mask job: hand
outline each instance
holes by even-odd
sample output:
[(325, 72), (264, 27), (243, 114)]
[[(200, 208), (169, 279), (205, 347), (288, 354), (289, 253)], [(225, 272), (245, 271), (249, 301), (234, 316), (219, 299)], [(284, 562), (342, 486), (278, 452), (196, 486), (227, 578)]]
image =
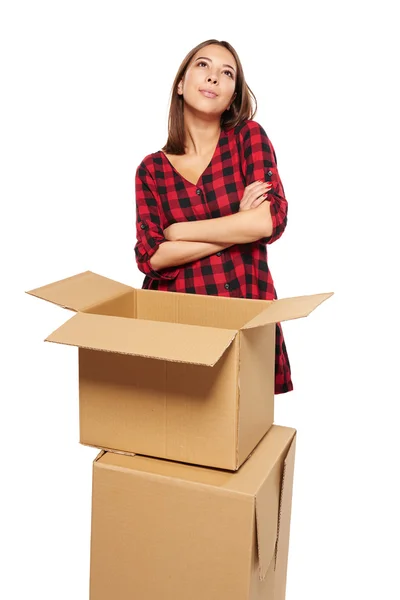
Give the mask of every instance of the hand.
[(240, 212), (258, 207), (261, 203), (267, 200), (267, 193), (272, 189), (272, 184), (268, 182), (257, 181), (250, 184), (245, 188), (243, 196), (240, 202), (239, 211)]

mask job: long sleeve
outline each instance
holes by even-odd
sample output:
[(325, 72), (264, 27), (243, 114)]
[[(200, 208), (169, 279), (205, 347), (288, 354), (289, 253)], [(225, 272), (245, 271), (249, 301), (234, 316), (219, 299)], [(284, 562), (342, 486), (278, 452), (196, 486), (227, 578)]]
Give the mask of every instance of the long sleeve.
[(180, 271), (179, 267), (171, 267), (156, 271), (152, 269), (150, 262), (150, 258), (154, 255), (161, 243), (166, 242), (161, 225), (160, 213), (159, 212), (160, 201), (155, 182), (148, 170), (142, 162), (136, 170), (135, 181), (136, 209), (136, 236), (137, 240), (134, 249), (137, 266), (140, 271), (153, 279), (162, 280), (162, 279), (171, 280), (175, 279)]
[(256, 180), (260, 180), (273, 183), (267, 199), (270, 203), (271, 216), (272, 220), (273, 228), (271, 236), (262, 238), (261, 242), (268, 244), (275, 242), (283, 233), (287, 224), (288, 203), (285, 197), (283, 186), (278, 172), (275, 152), (272, 144), (262, 126), (255, 121), (249, 120), (240, 131), (242, 171), (245, 177), (247, 187)]

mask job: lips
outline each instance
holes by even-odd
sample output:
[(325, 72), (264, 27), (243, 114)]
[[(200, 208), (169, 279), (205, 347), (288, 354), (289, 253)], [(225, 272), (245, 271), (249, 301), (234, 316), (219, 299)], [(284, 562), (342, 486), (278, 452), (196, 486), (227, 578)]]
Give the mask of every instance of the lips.
[(205, 97), (212, 98), (216, 98), (217, 96), (217, 94), (211, 91), (207, 90), (203, 89), (205, 90), (200, 90), (200, 91)]

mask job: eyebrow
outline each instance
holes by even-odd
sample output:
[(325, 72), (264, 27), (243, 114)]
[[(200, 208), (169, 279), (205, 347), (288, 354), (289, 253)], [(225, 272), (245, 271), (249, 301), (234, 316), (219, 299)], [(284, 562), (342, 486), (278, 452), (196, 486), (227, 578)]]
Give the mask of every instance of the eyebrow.
[[(202, 56), (196, 58), (196, 61), (200, 59), (204, 59), (209, 61), (212, 62), (212, 59)], [(227, 64), (223, 64), (222, 66), (231, 68), (236, 74), (236, 71), (231, 65)]]

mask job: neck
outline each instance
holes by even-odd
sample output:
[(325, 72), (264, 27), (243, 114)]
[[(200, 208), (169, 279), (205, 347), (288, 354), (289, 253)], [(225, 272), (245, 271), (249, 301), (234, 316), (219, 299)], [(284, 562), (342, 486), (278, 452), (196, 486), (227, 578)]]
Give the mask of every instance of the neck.
[(185, 115), (184, 119), (185, 135), (185, 144), (186, 154), (189, 154), (199, 156), (208, 155), (215, 147), (221, 134), (220, 118), (211, 120), (206, 120), (203, 118), (195, 117), (192, 115)]

